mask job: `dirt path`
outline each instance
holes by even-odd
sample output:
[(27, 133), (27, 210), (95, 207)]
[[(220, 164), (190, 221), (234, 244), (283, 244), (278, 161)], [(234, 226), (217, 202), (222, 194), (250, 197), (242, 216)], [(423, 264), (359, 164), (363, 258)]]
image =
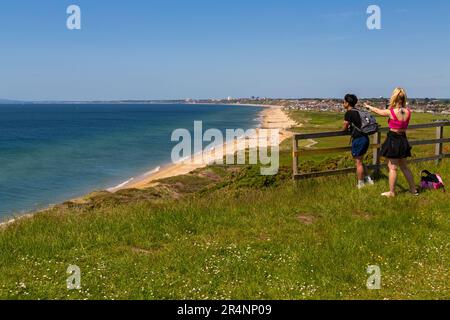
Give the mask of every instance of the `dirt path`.
[(312, 139), (308, 139), (309, 144), (308, 142), (308, 144), (304, 146), (304, 148), (308, 148), (309, 149), (318, 144), (318, 142)]

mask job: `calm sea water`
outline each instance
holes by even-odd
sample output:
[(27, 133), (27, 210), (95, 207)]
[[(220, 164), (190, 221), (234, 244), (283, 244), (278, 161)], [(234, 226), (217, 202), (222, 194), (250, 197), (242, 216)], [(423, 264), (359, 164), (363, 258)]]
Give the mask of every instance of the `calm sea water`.
[(204, 129), (217, 128), (223, 131), (228, 128), (240, 128), (247, 129), (257, 126), (260, 107), (241, 107), (217, 105), (185, 105), (181, 104), (127, 105), (123, 104), (93, 105), (0, 105), (0, 220), (28, 211), (37, 209), (75, 197), (80, 196), (95, 189), (103, 189), (115, 186), (127, 180), (170, 162), (171, 151), (176, 142), (170, 142), (172, 131), (177, 128), (185, 128), (192, 131), (194, 120), (202, 120)]

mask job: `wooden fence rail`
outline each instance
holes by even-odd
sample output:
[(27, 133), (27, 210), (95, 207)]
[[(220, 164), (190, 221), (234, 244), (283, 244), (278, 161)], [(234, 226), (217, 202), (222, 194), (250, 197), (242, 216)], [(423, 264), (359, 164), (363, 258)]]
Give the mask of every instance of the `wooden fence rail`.
[[(351, 147), (341, 147), (314, 149), (304, 149), (300, 150), (298, 143), (300, 140), (315, 139), (333, 137), (348, 136), (348, 134), (340, 130), (335, 132), (326, 132), (299, 134), (293, 135), (293, 179), (296, 180), (314, 177), (334, 175), (355, 172), (355, 167), (349, 168), (315, 172), (307, 173), (299, 173), (298, 163), (300, 155), (323, 154), (343, 152), (351, 151)], [(435, 156), (413, 159), (408, 162), (413, 163), (431, 161), (435, 161), (439, 162), (445, 158), (450, 158), (450, 154), (443, 153), (443, 143), (450, 143), (450, 138), (444, 138), (444, 127), (450, 126), (450, 121), (442, 121), (438, 122), (408, 126), (409, 130), (431, 128), (436, 128), (436, 138), (434, 139), (409, 141), (411, 146), (426, 145), (435, 145)], [(388, 128), (381, 128), (373, 137), (373, 142), (370, 146), (373, 150), (373, 159), (372, 164), (366, 167), (377, 172), (381, 169), (382, 165), (380, 161), (381, 135), (389, 130)]]

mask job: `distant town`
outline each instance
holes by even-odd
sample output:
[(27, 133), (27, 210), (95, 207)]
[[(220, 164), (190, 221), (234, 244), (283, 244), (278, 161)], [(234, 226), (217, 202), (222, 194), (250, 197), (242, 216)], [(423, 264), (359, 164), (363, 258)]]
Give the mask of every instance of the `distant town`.
[[(279, 99), (265, 98), (251, 97), (249, 98), (240, 98), (236, 99), (232, 98), (211, 100), (196, 100), (188, 99), (184, 101), (187, 103), (213, 103), (236, 104), (251, 104), (274, 105), (281, 105), (290, 110), (314, 111), (333, 112), (344, 112), (342, 104), (342, 99), (337, 99), (333, 98), (329, 99)], [(450, 114), (450, 99), (413, 98), (409, 100), (408, 104), (410, 108), (417, 112), (439, 114)], [(375, 106), (382, 108), (387, 108), (389, 104), (389, 99), (385, 98), (378, 98), (374, 99), (361, 99), (360, 104), (367, 102)]]

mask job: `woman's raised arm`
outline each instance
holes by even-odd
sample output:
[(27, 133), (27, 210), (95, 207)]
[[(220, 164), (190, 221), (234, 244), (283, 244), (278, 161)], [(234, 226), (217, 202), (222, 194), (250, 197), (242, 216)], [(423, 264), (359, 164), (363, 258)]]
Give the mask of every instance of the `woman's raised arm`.
[(368, 110), (377, 114), (381, 116), (389, 117), (390, 115), (390, 110), (380, 109), (372, 106), (367, 103), (364, 103), (364, 107), (368, 109)]

